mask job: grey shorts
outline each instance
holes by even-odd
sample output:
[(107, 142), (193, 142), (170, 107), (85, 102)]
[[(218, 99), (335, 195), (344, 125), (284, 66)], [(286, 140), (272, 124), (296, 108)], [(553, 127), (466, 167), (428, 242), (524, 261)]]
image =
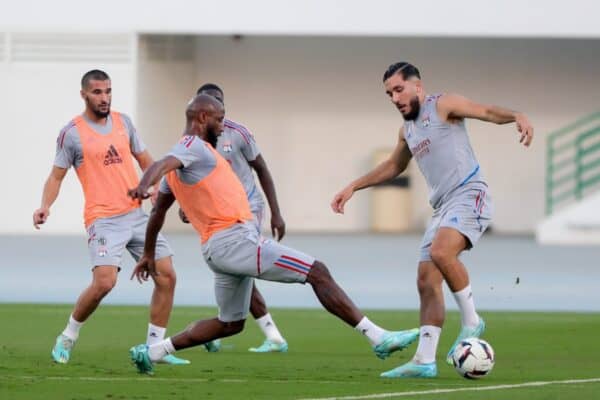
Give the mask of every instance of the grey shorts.
[(476, 243), (490, 224), (493, 211), (492, 202), (487, 190), (487, 185), (482, 182), (472, 182), (458, 188), (435, 210), (421, 242), (419, 262), (431, 261), (431, 256), (430, 251), (432, 243), (439, 228), (444, 227), (452, 228), (456, 230), (466, 237), (469, 241), (467, 249), (472, 248)]
[[(149, 217), (140, 207), (126, 214), (107, 218), (100, 218), (87, 228), (88, 240), (88, 248), (90, 257), (93, 267), (102, 265), (113, 266), (120, 268), (122, 261), (124, 250), (126, 249), (136, 261), (142, 256), (144, 247), (146, 228)], [(169, 256), (173, 254), (167, 242), (161, 234), (158, 234), (156, 249), (156, 260)]]
[(285, 283), (305, 283), (315, 258), (274, 241), (260, 236), (252, 222), (248, 222), (244, 224), (237, 224), (226, 230), (214, 234), (203, 246), (203, 255), (208, 265), (213, 271), (215, 275), (215, 295), (217, 304), (219, 308), (219, 319), (224, 322), (238, 321), (246, 318), (249, 311), (253, 282), (254, 278)]

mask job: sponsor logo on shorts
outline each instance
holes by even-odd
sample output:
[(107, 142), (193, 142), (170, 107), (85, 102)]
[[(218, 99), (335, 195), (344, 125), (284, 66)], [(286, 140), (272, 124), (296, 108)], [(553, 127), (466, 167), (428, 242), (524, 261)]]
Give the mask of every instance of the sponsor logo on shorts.
[(450, 221), (450, 222), (454, 224), (458, 224), (459, 222), (459, 221), (458, 217), (455, 216), (451, 218)]

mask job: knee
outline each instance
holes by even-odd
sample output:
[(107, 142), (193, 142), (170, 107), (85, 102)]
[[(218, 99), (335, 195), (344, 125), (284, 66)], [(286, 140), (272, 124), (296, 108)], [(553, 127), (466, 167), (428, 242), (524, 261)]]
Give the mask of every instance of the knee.
[(222, 322), (223, 326), (223, 331), (225, 335), (223, 336), (229, 336), (234, 335), (241, 332), (244, 328), (245, 324), (245, 319), (241, 320), (229, 322)]
[(103, 297), (109, 293), (116, 284), (116, 277), (103, 277), (94, 280), (93, 285), (95, 292), (98, 297)]
[(456, 257), (446, 246), (437, 245), (434, 243), (431, 248), (430, 253), (432, 260), (438, 268), (445, 266), (453, 262)]
[(430, 295), (441, 289), (441, 282), (439, 282), (435, 279), (429, 274), (420, 274), (417, 278), (417, 286), (419, 294), (421, 297), (425, 296)]
[(311, 285), (328, 283), (332, 281), (333, 279), (327, 267), (323, 263), (319, 261), (315, 261), (313, 265), (307, 278), (307, 282), (311, 284)]
[(158, 287), (163, 288), (170, 290), (174, 290), (176, 283), (176, 274), (170, 262), (162, 268), (158, 268), (159, 275), (154, 278), (155, 285)]

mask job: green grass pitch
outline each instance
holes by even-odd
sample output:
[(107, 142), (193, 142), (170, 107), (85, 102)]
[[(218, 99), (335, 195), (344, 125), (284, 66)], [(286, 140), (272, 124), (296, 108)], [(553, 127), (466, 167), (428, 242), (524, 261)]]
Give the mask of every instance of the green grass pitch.
[[(128, 347), (144, 341), (147, 327), (147, 307), (101, 306), (84, 327), (68, 365), (54, 365), (50, 359), (50, 351), (56, 335), (62, 330), (72, 306), (0, 304), (0, 399), (14, 400), (57, 399), (299, 399), (337, 398), (370, 399), (507, 399), (515, 400), (570, 399), (600, 399), (600, 381), (572, 381), (600, 378), (600, 346), (597, 341), (600, 330), (600, 314), (556, 313), (482, 312), (489, 327), (484, 337), (496, 350), (496, 365), (490, 376), (478, 381), (468, 381), (458, 376), (442, 359), (458, 330), (458, 314), (450, 313), (442, 335), (438, 357), (439, 378), (429, 380), (386, 380), (379, 378), (379, 373), (405, 362), (413, 355), (416, 344), (384, 361), (377, 359), (362, 336), (323, 310), (276, 309), (271, 312), (291, 347), (287, 354), (251, 354), (246, 348), (262, 343), (263, 337), (252, 319), (247, 322), (246, 330), (237, 336), (224, 340), (224, 349), (219, 353), (208, 354), (200, 347), (181, 351), (177, 355), (192, 360), (192, 365), (175, 367), (158, 365), (154, 378), (138, 375), (128, 359)], [(367, 314), (375, 322), (389, 329), (403, 329), (418, 326), (418, 313), (414, 311), (371, 311)], [(216, 311), (212, 308), (175, 307), (168, 333), (176, 333), (193, 320), (212, 317)], [(504, 387), (531, 382), (554, 382), (537, 386)], [(488, 391), (474, 391), (492, 386)]]

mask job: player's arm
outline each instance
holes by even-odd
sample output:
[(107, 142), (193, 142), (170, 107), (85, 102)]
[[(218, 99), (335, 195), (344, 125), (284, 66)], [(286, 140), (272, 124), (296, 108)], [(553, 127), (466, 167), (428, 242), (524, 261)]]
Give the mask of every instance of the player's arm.
[(525, 114), (494, 105), (487, 105), (474, 102), (462, 96), (455, 94), (448, 94), (440, 96), (437, 106), (439, 116), (444, 120), (448, 120), (468, 118), (478, 119), (486, 122), (490, 122), (498, 124), (505, 124), (515, 122), (519, 133), (521, 134), (520, 140), (525, 146), (529, 146), (533, 139), (533, 127)]
[(151, 276), (157, 276), (155, 261), (155, 250), (158, 235), (164, 224), (166, 213), (175, 201), (175, 196), (171, 193), (165, 193), (160, 190), (155, 204), (150, 214), (147, 226), (144, 247), (144, 253), (138, 262), (131, 276), (131, 280), (135, 276), (140, 283), (146, 280)]
[[(148, 149), (138, 153), (133, 153), (133, 155), (141, 169), (144, 173), (148, 169), (150, 165), (152, 165), (154, 161)], [(151, 200), (153, 207), (156, 202), (157, 197), (158, 193), (158, 185), (154, 185), (151, 197)]]
[(133, 155), (141, 169), (144, 172), (152, 165), (154, 161), (148, 150), (145, 150), (139, 153), (133, 153)]
[(412, 154), (404, 137), (404, 128), (402, 127), (399, 133), (398, 143), (389, 158), (381, 163), (370, 172), (347, 185), (344, 189), (334, 196), (331, 206), (334, 212), (344, 214), (344, 204), (352, 197), (354, 192), (366, 188), (382, 183), (394, 178), (404, 171), (405, 171), (412, 156)]
[(271, 226), (272, 234), (277, 240), (281, 240), (285, 234), (285, 223), (281, 215), (276, 193), (274, 182), (271, 174), (264, 159), (260, 153), (253, 161), (248, 161), (249, 165), (256, 171), (258, 178), (269, 205), (271, 213)]
[(40, 229), (39, 225), (44, 224), (49, 216), (50, 214), (50, 208), (57, 198), (59, 193), (62, 182), (67, 173), (67, 169), (54, 166), (53, 167), (46, 181), (44, 186), (40, 208), (34, 211), (33, 218), (33, 224), (36, 229)]
[(148, 189), (152, 186), (158, 183), (161, 178), (169, 172), (183, 167), (183, 163), (174, 156), (169, 155), (158, 161), (153, 163), (146, 169), (138, 186), (128, 191), (128, 195), (134, 199), (138, 199), (141, 200), (149, 197)]

